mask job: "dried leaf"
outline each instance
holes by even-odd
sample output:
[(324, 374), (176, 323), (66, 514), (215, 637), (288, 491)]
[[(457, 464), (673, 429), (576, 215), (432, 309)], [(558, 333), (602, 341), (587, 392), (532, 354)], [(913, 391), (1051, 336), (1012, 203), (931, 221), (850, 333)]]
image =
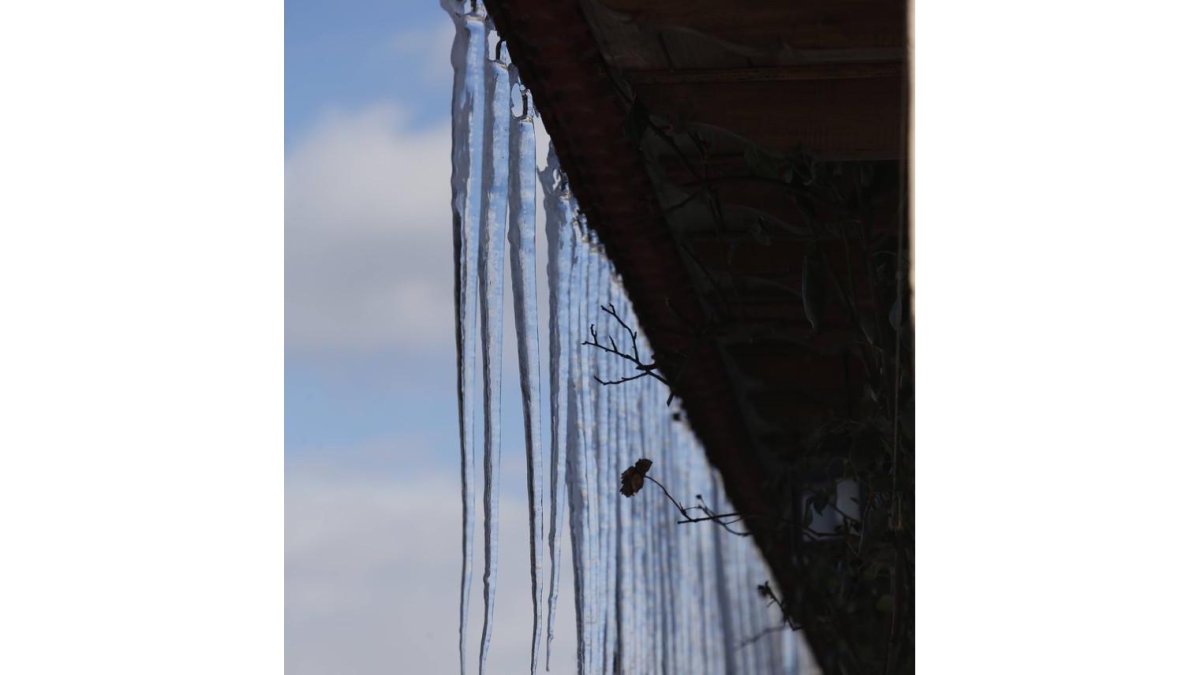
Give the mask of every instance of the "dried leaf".
[(631, 497), (643, 488), (646, 475), (652, 465), (652, 461), (648, 459), (642, 458), (623, 472), (621, 476), (621, 486), (620, 490), (621, 494), (627, 497)]

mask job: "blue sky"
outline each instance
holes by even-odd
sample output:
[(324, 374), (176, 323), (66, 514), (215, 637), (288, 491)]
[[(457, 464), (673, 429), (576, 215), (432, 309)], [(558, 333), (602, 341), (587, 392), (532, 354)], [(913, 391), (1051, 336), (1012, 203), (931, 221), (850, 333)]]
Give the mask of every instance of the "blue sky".
[(288, 0), (285, 13), (285, 134), (288, 147), (330, 106), (359, 107), (378, 102), (382, 98), (403, 99), (414, 115), (413, 128), (420, 128), (443, 123), (449, 107), (449, 85), (444, 79), (429, 76), (428, 62), (414, 63), (429, 55), (430, 37), (447, 34), (449, 22), (434, 0), (358, 0), (343, 2), (308, 0)]
[[(457, 672), (457, 614), (461, 535), (454, 351), (452, 240), (449, 210), (449, 127), (452, 23), (435, 0), (322, 2), (291, 0), (286, 5), (285, 146), (286, 374), (286, 656), (289, 675)], [(497, 599), (497, 624), (488, 667), (497, 674), (527, 670), (531, 624), (523, 444), (511, 311), (506, 305), (501, 473), (501, 560)], [(565, 577), (560, 601), (554, 672), (573, 671), (571, 577)], [(483, 569), (476, 569), (469, 644), (478, 645)], [(482, 525), (477, 530), (477, 560), (482, 562)]]
[[(448, 123), (450, 87), (447, 49), (453, 28), (435, 1), (371, 1), (335, 2), (288, 0), (285, 15), (285, 132), (289, 169), (295, 169), (297, 148), (321, 142), (338, 143), (337, 135), (358, 137), (342, 140), (342, 153), (316, 153), (313, 163), (324, 162), (331, 173), (364, 174), (373, 167), (348, 167), (358, 146), (376, 143), (398, 145), (392, 166), (417, 160), (404, 155), (403, 140), (412, 137), (432, 142)], [(453, 440), (454, 409), (445, 409), (446, 397), (453, 397), (453, 356), (429, 340), (407, 345), (388, 339), (417, 327), (382, 327), (364, 313), (374, 308), (363, 308), (347, 322), (343, 335), (296, 338), (295, 315), (288, 316), (286, 444), (291, 457), (331, 444), (365, 442), (418, 424), (435, 435), (440, 444)], [(308, 290), (318, 285), (325, 295), (310, 313), (315, 314), (334, 304), (353, 302), (354, 291), (404, 283), (386, 271), (392, 263), (404, 264), (403, 255), (388, 259), (388, 253), (414, 243), (417, 235), (404, 229), (403, 185), (392, 188), (402, 199), (376, 210), (362, 229), (395, 227), (390, 237), (369, 233), (338, 238), (336, 230), (356, 227), (347, 221), (363, 218), (317, 196), (307, 199), (288, 197), (288, 242), (309, 242), (295, 222), (311, 213), (310, 204), (320, 202), (324, 211), (312, 228), (335, 233), (312, 238), (315, 250), (303, 265), (289, 254), (289, 304), (315, 304)], [(448, 288), (452, 271), (449, 249), (417, 277), (436, 286), (439, 272)], [(371, 269), (355, 283), (325, 284), (330, 276), (349, 277), (366, 266)], [(324, 176), (316, 175), (304, 185), (330, 191)], [(423, 241), (426, 253), (436, 253), (436, 242)], [(429, 219), (431, 206), (426, 199), (420, 217)], [(430, 298), (425, 305), (434, 310), (443, 298)], [(384, 183), (403, 178), (379, 172)], [(444, 223), (423, 223), (422, 234)], [(445, 304), (445, 320), (452, 320), (452, 306)], [(341, 200), (363, 199), (362, 195), (349, 194)]]

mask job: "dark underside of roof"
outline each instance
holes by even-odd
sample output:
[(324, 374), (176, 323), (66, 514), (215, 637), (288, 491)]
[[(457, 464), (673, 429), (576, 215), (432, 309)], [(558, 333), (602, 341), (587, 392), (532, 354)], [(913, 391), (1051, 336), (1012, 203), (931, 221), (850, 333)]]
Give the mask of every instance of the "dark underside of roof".
[[(581, 207), (623, 280), (660, 367), (774, 573), (780, 601), (792, 624), (802, 628), (825, 673), (912, 672), (913, 500), (912, 336), (908, 298), (907, 171), (909, 65), (907, 0), (755, 0), (487, 0), (487, 9), (533, 97)], [(856, 517), (842, 519), (836, 536), (815, 536), (808, 523), (839, 483), (857, 485)]]

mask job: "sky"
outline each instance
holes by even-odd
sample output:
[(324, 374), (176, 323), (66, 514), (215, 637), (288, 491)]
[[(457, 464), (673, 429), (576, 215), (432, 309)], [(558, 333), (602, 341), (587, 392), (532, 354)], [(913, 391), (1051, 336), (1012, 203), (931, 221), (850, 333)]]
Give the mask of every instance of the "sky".
[[(453, 278), (449, 178), (452, 23), (435, 0), (288, 0), (285, 6), (285, 239), (286, 665), (289, 675), (458, 672), (457, 631), (461, 525), (453, 315)], [(523, 447), (511, 307), (506, 307), (501, 470), (501, 545), (495, 631), (488, 662), (491, 673), (526, 672), (532, 624)], [(573, 610), (569, 574), (562, 581), (552, 672), (573, 672)], [(482, 604), (482, 568), (476, 568), (468, 642), (477, 654)], [(477, 528), (477, 561), (482, 562), (482, 525)], [(544, 157), (545, 136), (539, 127), (539, 146)]]

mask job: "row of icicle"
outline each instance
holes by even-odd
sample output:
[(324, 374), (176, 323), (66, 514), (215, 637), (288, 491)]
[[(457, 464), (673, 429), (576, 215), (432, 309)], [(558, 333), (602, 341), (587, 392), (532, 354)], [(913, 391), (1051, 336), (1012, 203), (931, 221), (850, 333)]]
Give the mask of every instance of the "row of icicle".
[[(719, 480), (684, 420), (667, 405), (668, 390), (648, 376), (618, 385), (603, 386), (592, 378), (612, 380), (636, 374), (618, 357), (585, 345), (591, 325), (630, 349), (628, 334), (600, 308), (609, 305), (638, 333), (637, 318), (615, 271), (586, 226), (551, 147), (545, 170), (536, 170), (533, 111), (523, 90), (520, 115), (512, 112), (512, 93), (520, 79), (495, 37), (482, 3), (442, 0), (457, 27), (451, 60), (454, 67), (452, 192), (456, 272), (456, 306), (463, 525), (459, 639), (460, 673), (467, 673), (467, 630), (473, 574), (476, 491), (476, 349), (483, 345), (484, 613), (478, 672), (484, 674), (494, 620), (498, 551), (498, 495), (494, 484), (500, 453), (500, 391), (505, 245), (509, 245), (524, 416), (530, 534), (531, 590), (534, 614), (530, 671), (538, 671), (543, 633), (548, 670), (561, 573), (560, 552), (569, 531), (573, 569), (578, 671), (581, 675), (663, 673), (807, 673), (809, 658), (799, 634), (781, 628), (781, 614), (754, 591), (769, 574), (752, 542), (709, 523), (678, 524), (679, 512), (652, 483), (630, 499), (619, 494), (620, 473), (644, 456), (654, 461), (650, 473), (684, 502), (699, 494), (718, 512), (731, 510)], [(550, 364), (549, 472), (543, 470), (535, 248), (536, 184), (541, 180), (548, 247)], [(546, 523), (542, 511), (548, 484), (550, 512)], [(544, 593), (547, 553), (549, 557), (549, 591)]]

